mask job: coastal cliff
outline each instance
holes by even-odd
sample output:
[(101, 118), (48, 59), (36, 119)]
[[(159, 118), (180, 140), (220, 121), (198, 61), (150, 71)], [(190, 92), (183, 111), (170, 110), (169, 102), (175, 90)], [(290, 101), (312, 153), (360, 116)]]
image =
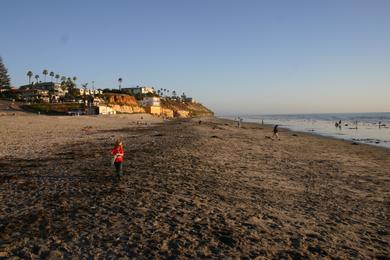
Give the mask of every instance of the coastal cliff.
[[(160, 106), (141, 106), (140, 102), (133, 96), (124, 94), (108, 93), (99, 97), (99, 103), (94, 105), (97, 108), (96, 113), (106, 114), (119, 113), (127, 114), (140, 113), (147, 113), (168, 118), (175, 118), (173, 117), (186, 118), (204, 116), (212, 116), (215, 114), (201, 103), (187, 102), (171, 99), (160, 99)], [(44, 114), (68, 114), (71, 110), (84, 111), (85, 108), (83, 104), (74, 102), (75, 103), (39, 103), (27, 105), (23, 105), (22, 108), (27, 111), (34, 112), (38, 112)]]
[(150, 113), (155, 114), (162, 115), (166, 117), (179, 117), (184, 118), (200, 116), (213, 116), (213, 112), (201, 104), (193, 102), (185, 102), (174, 100), (161, 99), (161, 107), (158, 114), (147, 107), (145, 108), (140, 105), (134, 96), (119, 94), (107, 94), (105, 99), (107, 103), (107, 105), (117, 112), (122, 113)]
[(117, 94), (107, 94), (104, 96), (106, 96), (108, 104), (124, 105), (128, 106), (132, 106), (136, 107), (140, 105), (138, 103), (134, 96)]
[(135, 97), (128, 95), (112, 94), (108, 94), (110, 95), (106, 95), (107, 105), (117, 112), (122, 113), (130, 113), (128, 114), (135, 113), (144, 113), (145, 109), (139, 105)]

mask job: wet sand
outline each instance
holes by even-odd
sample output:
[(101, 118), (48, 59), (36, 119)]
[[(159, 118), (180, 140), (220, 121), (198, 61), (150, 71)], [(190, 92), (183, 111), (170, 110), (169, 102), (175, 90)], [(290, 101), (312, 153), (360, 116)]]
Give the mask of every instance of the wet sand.
[[(202, 124), (198, 124), (198, 119), (176, 120), (163, 123), (160, 119), (144, 118), (148, 125), (136, 124), (136, 118), (119, 115), (120, 120), (95, 117), (63, 118), (40, 116), (20, 116), (0, 118), (1, 143), (0, 158), (0, 257), (41, 258), (111, 258), (124, 257), (158, 258), (177, 257), (181, 258), (202, 257), (225, 258), (229, 257), (310, 259), (327, 258), (389, 258), (390, 200), (390, 150), (286, 131), (280, 133), (281, 140), (270, 140), (272, 128), (245, 123), (239, 130), (229, 121), (217, 119), (202, 119)], [(125, 145), (125, 176), (117, 182), (113, 176), (109, 151), (116, 136), (122, 137)], [(29, 128), (19, 127), (29, 123)]]

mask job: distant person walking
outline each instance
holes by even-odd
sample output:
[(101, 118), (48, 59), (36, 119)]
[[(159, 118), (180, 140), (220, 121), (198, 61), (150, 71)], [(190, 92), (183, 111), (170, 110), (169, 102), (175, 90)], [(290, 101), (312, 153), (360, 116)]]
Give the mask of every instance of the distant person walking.
[(112, 160), (112, 164), (115, 166), (116, 176), (119, 177), (123, 176), (123, 160), (124, 152), (122, 144), (122, 141), (118, 139), (119, 140), (116, 140), (114, 148), (111, 150), (111, 154), (114, 156)]
[(279, 140), (280, 140), (278, 133), (278, 125), (275, 125), (273, 129), (273, 134), (272, 139), (276, 138), (275, 137)]
[(237, 123), (237, 128), (240, 128), (241, 127), (242, 119), (239, 117), (238, 116)]

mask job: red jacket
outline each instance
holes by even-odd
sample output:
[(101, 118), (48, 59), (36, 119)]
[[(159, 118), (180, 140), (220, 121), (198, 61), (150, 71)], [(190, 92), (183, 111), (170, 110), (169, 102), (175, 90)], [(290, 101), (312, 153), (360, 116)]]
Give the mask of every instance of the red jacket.
[[(118, 146), (120, 147), (115, 147), (111, 150), (111, 154), (113, 155), (120, 154), (124, 154), (124, 150), (123, 150), (122, 146)], [(123, 162), (123, 156), (117, 156), (116, 160), (114, 161), (117, 162)]]

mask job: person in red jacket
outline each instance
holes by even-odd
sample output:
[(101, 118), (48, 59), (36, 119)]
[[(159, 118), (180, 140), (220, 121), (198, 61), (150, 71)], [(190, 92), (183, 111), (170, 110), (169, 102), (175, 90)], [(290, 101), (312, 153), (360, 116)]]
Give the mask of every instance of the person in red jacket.
[(111, 153), (114, 157), (113, 160), (116, 171), (116, 174), (118, 177), (123, 176), (123, 161), (124, 151), (122, 145), (122, 141), (116, 139), (115, 146), (111, 151)]

